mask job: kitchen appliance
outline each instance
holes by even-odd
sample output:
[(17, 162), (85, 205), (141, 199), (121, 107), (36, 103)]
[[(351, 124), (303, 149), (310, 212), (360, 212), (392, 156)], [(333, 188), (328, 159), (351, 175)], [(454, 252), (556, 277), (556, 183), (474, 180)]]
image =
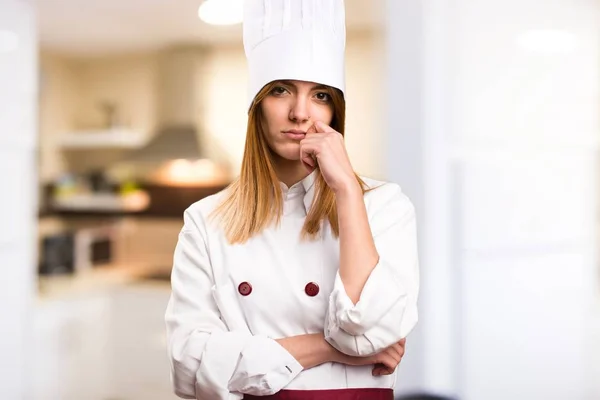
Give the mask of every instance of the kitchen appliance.
[(226, 155), (211, 146), (210, 151), (206, 148), (206, 118), (202, 117), (206, 109), (203, 97), (199, 95), (198, 88), (204, 85), (207, 49), (198, 46), (188, 47), (183, 46), (166, 49), (160, 54), (158, 64), (158, 97), (156, 130), (144, 144), (124, 154), (123, 158), (116, 164), (129, 171), (135, 171), (133, 178), (140, 182), (168, 186), (218, 186), (230, 184), (231, 179), (230, 164)]
[(114, 260), (119, 233), (117, 225), (102, 225), (102, 226), (83, 228), (77, 230), (74, 240), (74, 250), (75, 272), (81, 272), (110, 263)]
[(75, 268), (74, 235), (71, 233), (62, 233), (48, 236), (43, 238), (41, 245), (41, 261), (39, 267), (39, 275), (57, 275), (72, 274)]
[(119, 236), (118, 225), (108, 225), (81, 228), (71, 231), (53, 234), (42, 238), (41, 245), (39, 269), (39, 275), (59, 275), (79, 273), (111, 263), (115, 260)]

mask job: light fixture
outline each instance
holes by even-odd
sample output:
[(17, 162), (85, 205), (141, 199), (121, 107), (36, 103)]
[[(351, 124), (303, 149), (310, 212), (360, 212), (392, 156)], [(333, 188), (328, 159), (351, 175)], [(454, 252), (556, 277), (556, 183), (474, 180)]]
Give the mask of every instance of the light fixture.
[(5, 30), (0, 30), (0, 53), (6, 53), (11, 52), (17, 49), (19, 44), (19, 38), (17, 34), (11, 31)]
[(549, 29), (545, 30), (539, 29), (526, 31), (517, 38), (517, 44), (524, 49), (533, 52), (547, 54), (564, 54), (573, 52), (577, 47), (578, 43), (577, 36), (570, 32), (562, 30), (553, 30)]
[(198, 13), (199, 18), (206, 23), (213, 25), (232, 25), (241, 23), (243, 19), (243, 0), (206, 0), (199, 6)]
[(211, 186), (226, 185), (229, 181), (229, 177), (227, 173), (223, 168), (212, 161), (207, 159), (190, 160), (186, 159), (177, 159), (162, 164), (158, 169), (153, 172), (151, 179), (152, 182), (168, 186), (175, 186), (179, 187), (192, 186)]

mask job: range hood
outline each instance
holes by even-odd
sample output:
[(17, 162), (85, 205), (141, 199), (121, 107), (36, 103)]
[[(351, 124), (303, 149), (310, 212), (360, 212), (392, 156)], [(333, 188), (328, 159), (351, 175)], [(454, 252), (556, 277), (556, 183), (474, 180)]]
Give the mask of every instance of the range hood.
[(187, 125), (162, 127), (150, 140), (139, 148), (128, 153), (123, 161), (130, 163), (157, 164), (178, 159), (195, 160), (204, 158), (200, 143), (198, 136), (198, 130), (193, 126), (188, 126)]
[(175, 159), (188, 159), (192, 160), (206, 158), (207, 154), (203, 154), (200, 139), (201, 110), (202, 111), (200, 91), (202, 85), (199, 81), (205, 52), (202, 48), (173, 48), (163, 51), (159, 57), (159, 70), (157, 86), (158, 90), (157, 129), (148, 142), (139, 148), (132, 151), (126, 156), (128, 162), (145, 163), (159, 163)]
[(204, 133), (202, 94), (206, 49), (199, 47), (177, 47), (163, 51), (159, 57), (157, 126), (154, 135), (142, 146), (128, 152), (122, 161), (130, 165), (137, 175), (142, 175), (144, 180), (171, 185), (189, 185), (227, 182), (230, 178), (229, 166), (217, 163), (212, 155), (205, 152), (201, 140)]

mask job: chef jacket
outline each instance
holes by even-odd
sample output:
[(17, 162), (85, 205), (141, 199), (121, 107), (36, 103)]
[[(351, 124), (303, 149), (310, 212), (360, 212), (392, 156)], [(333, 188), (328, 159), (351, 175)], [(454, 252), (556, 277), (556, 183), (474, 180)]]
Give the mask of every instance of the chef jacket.
[(398, 185), (363, 178), (370, 190), (363, 195), (373, 238), (380, 258), (369, 277), (356, 304), (347, 296), (339, 274), (339, 243), (327, 222), (323, 222), (321, 236), (315, 240), (301, 240), (301, 231), (314, 195), (315, 172), (290, 188), (280, 182), (284, 198), (283, 215), (279, 225), (274, 224), (243, 244), (229, 244), (221, 227), (208, 217), (223, 198), (224, 192), (202, 199), (191, 206), (184, 212), (184, 222), (175, 251), (171, 282), (172, 291), (166, 314), (168, 349), (171, 365), (171, 377), (175, 392), (179, 397), (213, 400), (242, 398), (243, 394), (268, 395), (286, 389), (394, 388), (397, 375), (372, 376), (372, 366), (351, 366), (330, 362), (306, 370), (274, 339), (322, 332), (330, 344), (342, 352), (354, 356), (365, 356), (380, 352), (408, 335), (417, 322), (417, 302), (419, 278), (414, 207)]

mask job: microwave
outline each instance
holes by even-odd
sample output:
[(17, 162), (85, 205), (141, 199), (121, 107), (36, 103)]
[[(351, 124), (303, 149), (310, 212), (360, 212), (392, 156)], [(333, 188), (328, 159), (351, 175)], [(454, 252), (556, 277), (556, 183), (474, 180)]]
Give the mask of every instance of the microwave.
[(80, 273), (115, 261), (118, 233), (117, 227), (112, 225), (101, 226), (80, 228), (73, 231), (63, 232), (46, 236), (42, 239), (39, 270), (39, 275), (56, 275)]
[(115, 258), (116, 246), (118, 235), (117, 227), (112, 225), (92, 227), (78, 229), (74, 234), (74, 268), (75, 272), (83, 272), (99, 266), (113, 262)]

